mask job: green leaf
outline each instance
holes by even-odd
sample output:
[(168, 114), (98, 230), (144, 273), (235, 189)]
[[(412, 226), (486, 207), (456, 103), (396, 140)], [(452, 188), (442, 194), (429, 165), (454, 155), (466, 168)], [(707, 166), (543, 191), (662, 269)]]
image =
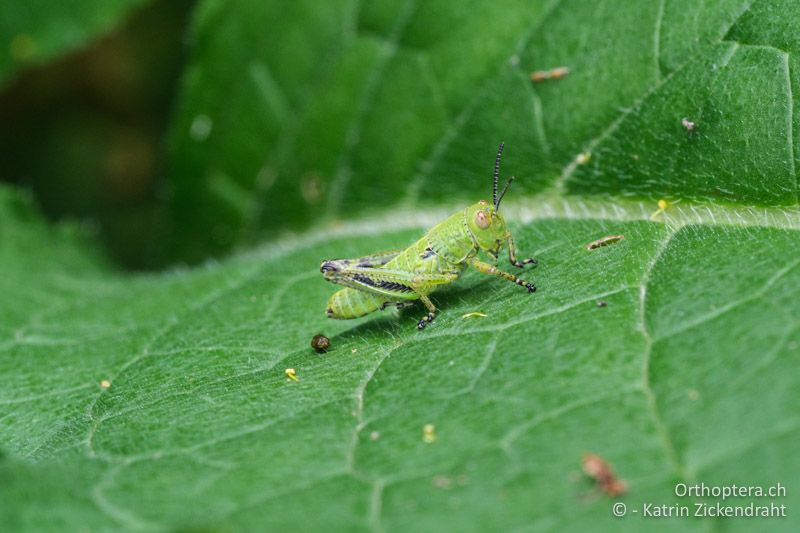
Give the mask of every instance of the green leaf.
[(84, 0), (64, 2), (52, 2), (41, 0), (31, 0), (17, 1), (5, 1), (0, 7), (0, 82), (6, 81), (21, 67), (41, 63), (58, 55), (74, 50), (96, 36), (108, 31), (131, 11), (135, 7), (142, 4), (142, 0)]
[[(745, 205), (793, 205), (797, 203), (798, 114), (793, 113), (800, 90), (797, 60), (800, 7), (788, 0), (698, 2), (686, 0), (620, 3), (616, 1), (547, 1), (453, 2), (449, 0), (372, 2), (295, 2), (289, 7), (246, 0), (225, 3), (208, 0), (196, 20), (192, 63), (186, 76), (172, 138), (174, 202), (180, 257), (198, 258), (261, 233), (304, 226), (323, 215), (332, 220), (398, 204), (414, 206), (486, 196), (491, 158), (499, 141), (507, 141), (506, 172), (517, 175), (517, 194), (554, 190), (572, 193), (734, 202)], [(567, 66), (571, 73), (562, 80), (531, 84), (530, 71)], [(573, 163), (583, 151), (592, 154), (585, 166)], [(681, 125), (684, 118), (696, 125), (691, 133)]]
[[(443, 213), (394, 213), (383, 222), (353, 223), (268, 245), (224, 262), (157, 275), (118, 275), (89, 253), (83, 238), (73, 230), (49, 230), (10, 192), (0, 195), (0, 291), (0, 438), (6, 453), (0, 460), (0, 526), (4, 530), (382, 530), (639, 529), (654, 522), (632, 514), (622, 521), (610, 517), (611, 503), (580, 470), (584, 452), (600, 453), (628, 485), (627, 508), (639, 510), (644, 503), (693, 505), (696, 498), (676, 498), (675, 482), (787, 486), (787, 497), (726, 500), (725, 504), (787, 505), (787, 519), (671, 519), (658, 525), (679, 530), (744, 529), (796, 530), (800, 463), (794, 450), (800, 431), (798, 384), (800, 291), (798, 214), (780, 211), (701, 211), (678, 204), (651, 222), (646, 206), (556, 199), (508, 211), (520, 251), (538, 257), (540, 266), (524, 274), (540, 286), (533, 296), (513, 284), (471, 272), (434, 296), (441, 314), (423, 333), (414, 328), (421, 309), (381, 313), (356, 321), (330, 321), (322, 311), (334, 287), (322, 281), (317, 265), (326, 257), (347, 257), (408, 244)], [(311, 351), (310, 338), (321, 331), (331, 338), (332, 350), (323, 356)], [(585, 244), (610, 233), (625, 235), (619, 243), (589, 251)], [(435, 443), (424, 440), (425, 425), (434, 424)], [(299, 381), (286, 379), (286, 368), (294, 368)], [(463, 318), (473, 311), (487, 316)]]
[[(171, 140), (177, 254), (196, 259), (270, 230), (301, 231), (218, 263), (150, 275), (121, 274), (108, 266), (77, 227), (49, 228), (17, 195), (0, 188), (0, 500), (0, 530), (513, 530), (638, 530), (654, 524), (675, 530), (742, 529), (797, 530), (800, 461), (793, 449), (800, 433), (798, 366), (800, 212), (797, 208), (797, 4), (789, 1), (657, 2), (450, 2), (263, 2), (205, 0), (195, 15), (192, 63), (186, 73)], [(420, 308), (337, 323), (324, 317), (325, 301), (335, 289), (318, 274), (319, 261), (405, 246), (446, 215), (489, 193), (489, 166), (498, 140), (507, 142), (503, 172), (519, 176), (504, 206), (521, 253), (538, 257), (541, 266), (524, 274), (540, 287), (535, 295), (473, 271), (434, 295), (440, 314), (424, 333), (416, 330)], [(642, 517), (644, 503), (692, 506), (699, 498), (675, 496), (675, 483), (788, 487), (785, 498), (736, 498), (722, 504), (786, 505), (786, 519), (683, 518), (653, 522)], [(586, 451), (604, 457), (629, 487), (625, 497), (609, 498), (580, 469)], [(532, 85), (530, 71), (569, 66), (567, 78)], [(330, 337), (334, 349), (318, 356), (308, 343), (320, 331)], [(586, 243), (613, 233), (625, 236), (616, 244), (589, 251)], [(610, 507), (618, 498), (629, 506), (629, 517), (614, 520)]]

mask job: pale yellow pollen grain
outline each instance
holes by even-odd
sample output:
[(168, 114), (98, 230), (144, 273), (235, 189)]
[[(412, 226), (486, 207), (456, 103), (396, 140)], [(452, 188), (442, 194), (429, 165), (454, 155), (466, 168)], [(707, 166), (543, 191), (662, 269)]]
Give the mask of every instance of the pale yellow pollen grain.
[(294, 368), (286, 368), (285, 371), (286, 377), (294, 381), (299, 381), (299, 380), (296, 375), (296, 372)]
[(435, 431), (435, 426), (432, 424), (426, 424), (423, 428), (423, 441), (429, 444), (435, 442), (437, 438)]
[(111, 384), (110, 380), (106, 379), (104, 379), (100, 381), (100, 384), (101, 388), (106, 389), (108, 389), (111, 385)]

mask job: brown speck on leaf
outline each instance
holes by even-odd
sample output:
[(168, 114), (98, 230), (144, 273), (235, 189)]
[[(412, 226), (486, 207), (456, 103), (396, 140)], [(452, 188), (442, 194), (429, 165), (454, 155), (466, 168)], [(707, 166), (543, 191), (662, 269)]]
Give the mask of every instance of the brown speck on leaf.
[(589, 243), (585, 246), (588, 250), (592, 250), (617, 243), (624, 239), (624, 235), (609, 235), (596, 240)]
[(318, 353), (323, 353), (327, 352), (331, 345), (329, 338), (321, 334), (317, 334), (312, 338), (311, 343), (311, 347)]
[(596, 303), (597, 307), (602, 308), (607, 307), (608, 305), (607, 301), (601, 300)]
[(303, 175), (300, 180), (301, 193), (303, 198), (308, 204), (313, 205), (319, 204), (323, 198), (324, 190), (324, 183), (320, 175), (315, 172), (310, 172)]
[(452, 479), (446, 476), (438, 475), (433, 478), (432, 483), (434, 487), (445, 490), (450, 489), (453, 485)]
[(583, 471), (598, 484), (597, 485), (604, 494), (613, 497), (618, 496), (626, 492), (627, 486), (625, 482), (617, 477), (610, 465), (603, 458), (596, 454), (592, 453), (584, 453), (582, 461)]
[(540, 70), (532, 72), (530, 76), (531, 81), (535, 83), (540, 83), (547, 80), (557, 80), (566, 77), (570, 71), (568, 67), (562, 66), (563, 67), (558, 67), (548, 70)]

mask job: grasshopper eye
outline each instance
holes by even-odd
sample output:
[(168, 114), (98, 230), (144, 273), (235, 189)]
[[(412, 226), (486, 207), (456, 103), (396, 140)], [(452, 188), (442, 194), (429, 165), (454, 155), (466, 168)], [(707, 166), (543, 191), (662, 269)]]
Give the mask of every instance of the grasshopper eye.
[(475, 222), (478, 227), (482, 229), (488, 229), (490, 222), (485, 212), (481, 211), (478, 211), (475, 216)]

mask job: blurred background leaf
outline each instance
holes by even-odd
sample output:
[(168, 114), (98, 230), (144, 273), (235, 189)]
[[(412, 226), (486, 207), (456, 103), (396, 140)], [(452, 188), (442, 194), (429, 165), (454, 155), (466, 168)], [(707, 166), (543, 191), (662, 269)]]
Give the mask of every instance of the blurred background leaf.
[[(234, 2), (206, 2), (193, 27), (195, 43), (171, 137), (171, 177), (181, 256), (200, 257), (244, 239), (394, 205), (419, 207), (486, 196), (491, 156), (499, 140), (507, 141), (505, 171), (517, 175), (517, 193), (533, 193), (555, 187), (571, 193), (598, 193), (643, 197), (735, 202), (751, 205), (795, 205), (798, 118), (791, 114), (798, 83), (789, 64), (796, 60), (798, 6), (796, 2), (766, 1), (691, 2), (546, 1), (460, 2), (447, 1), (328, 2), (322, 11), (314, 0), (264, 8), (261, 2), (241, 0)], [(532, 85), (528, 73), (560, 66), (571, 69), (567, 79)], [(569, 164), (582, 152), (591, 152), (590, 163), (576, 168)], [(697, 124), (691, 134), (680, 124), (683, 117)]]
[(20, 68), (40, 63), (73, 50), (114, 27), (135, 8), (145, 3), (143, 0), (76, 0), (55, 3), (42, 0), (28, 0), (19, 2), (4, 2), (0, 10), (0, 41), (2, 48), (0, 54), (0, 82), (7, 80)]
[[(796, 65), (798, 4), (786, 0), (697, 2), (537, 1), (468, 2), (391, 0), (361, 3), (352, 0), (280, 2), (204, 0), (196, 5), (191, 0), (150, 2), (132, 13), (113, 34), (55, 62), (20, 71), (0, 96), (0, 118), (3, 122), (1, 175), (4, 179), (33, 188), (50, 217), (79, 216), (96, 224), (113, 257), (128, 267), (151, 268), (174, 262), (195, 262), (262, 239), (395, 206), (421, 210), (443, 202), (453, 205), (487, 194), (488, 161), (500, 139), (509, 143), (504, 168), (517, 176), (516, 194), (555, 193), (787, 206), (797, 202), (798, 119), (793, 110), (799, 90)], [(45, 5), (3, 6), (7, 40), (34, 33), (18, 20), (39, 20), (41, 28), (61, 28), (90, 10), (82, 36), (110, 25), (112, 10), (119, 18), (131, 12), (135, 3), (110, 4), (96, 11), (90, 4), (44, 15)], [(571, 73), (560, 81), (531, 84), (530, 71), (566, 66)], [(584, 165), (573, 164), (580, 153), (591, 154)], [(682, 126), (682, 118), (696, 125), (691, 133)]]
[[(120, 264), (134, 268), (152, 268), (164, 264), (164, 244), (169, 237), (169, 218), (164, 207), (164, 134), (169, 121), (177, 83), (184, 58), (184, 27), (194, 0), (150, 2), (7, 2), (0, 6), (0, 20), (7, 22), (0, 30), (0, 37), (27, 30), (20, 18), (31, 23), (40, 20), (42, 38), (53, 33), (52, 41), (64, 45), (57, 50), (65, 54), (50, 62), (28, 61), (8, 79), (0, 96), (0, 179), (32, 189), (45, 211), (52, 219), (71, 217), (83, 219), (95, 227), (111, 256)], [(97, 35), (114, 27), (112, 34)], [(101, 27), (93, 23), (102, 20)]]

